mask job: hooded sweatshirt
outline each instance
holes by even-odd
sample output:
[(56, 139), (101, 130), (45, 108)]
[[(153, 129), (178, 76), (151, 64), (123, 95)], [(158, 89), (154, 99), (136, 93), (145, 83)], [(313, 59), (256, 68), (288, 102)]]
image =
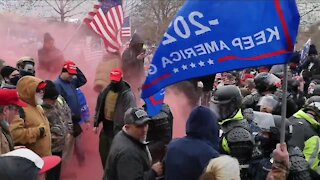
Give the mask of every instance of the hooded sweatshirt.
[[(47, 119), (41, 106), (36, 105), (35, 98), (36, 89), (38, 85), (42, 80), (38, 78), (30, 76), (25, 76), (18, 81), (17, 88), (18, 93), (21, 99), (29, 105), (23, 108), (24, 112), (24, 117), (20, 118), (21, 117), (17, 116), (10, 125), (10, 129), (14, 143), (16, 144), (23, 145), (32, 150), (36, 153), (41, 157), (51, 155), (51, 135), (50, 130), (49, 123)], [(44, 137), (40, 137), (40, 128), (43, 127), (45, 131)]]
[(167, 154), (165, 160), (165, 180), (175, 180), (179, 179), (188, 180), (192, 180), (199, 179), (200, 176), (210, 160), (211, 159), (219, 156), (218, 150), (219, 146), (219, 129), (218, 122), (216, 117), (211, 110), (203, 106), (199, 106), (194, 109), (191, 113), (188, 120), (187, 119), (186, 132), (187, 136), (173, 141), (168, 145), (168, 149)]
[(137, 57), (142, 51), (142, 49), (139, 50), (134, 48), (135, 45), (144, 43), (140, 36), (137, 34), (133, 34), (132, 38), (129, 45), (129, 49), (128, 47), (124, 52), (122, 56), (122, 69), (124, 73), (124, 79), (128, 81), (128, 78), (132, 78), (132, 77), (136, 76), (141, 73), (144, 73), (144, 60), (141, 60), (137, 59)]

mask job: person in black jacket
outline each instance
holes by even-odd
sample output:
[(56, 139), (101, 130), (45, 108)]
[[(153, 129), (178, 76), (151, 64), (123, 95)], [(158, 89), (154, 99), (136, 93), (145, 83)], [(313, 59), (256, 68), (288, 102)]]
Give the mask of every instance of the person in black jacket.
[(159, 176), (163, 175), (163, 167), (162, 163), (158, 162), (151, 166), (151, 161), (152, 161), (149, 150), (147, 146), (146, 140), (148, 129), (148, 122), (150, 119), (147, 114), (143, 109), (139, 108), (129, 108), (125, 113), (125, 124), (122, 130), (115, 137), (112, 144), (106, 165), (105, 171), (103, 179), (114, 180), (136, 180), (140, 179), (147, 180), (155, 180)]
[[(150, 142), (148, 146), (149, 147), (153, 162), (161, 161), (163, 158), (166, 151), (166, 146), (168, 145), (172, 138), (173, 117), (172, 113), (168, 104), (163, 104), (162, 107), (161, 111), (157, 115), (150, 117), (151, 119), (149, 123), (149, 128), (147, 136), (147, 141)], [(146, 105), (144, 108), (146, 109)]]
[(122, 77), (123, 75), (121, 69), (116, 69), (110, 72), (110, 79), (111, 83), (101, 92), (97, 100), (96, 111), (94, 126), (94, 132), (97, 133), (97, 128), (102, 121), (104, 127), (100, 133), (99, 140), (99, 150), (102, 163), (103, 167), (105, 167), (105, 163), (109, 152), (112, 141), (114, 137), (122, 128), (124, 124), (124, 115), (127, 109), (131, 107), (136, 107), (135, 98), (128, 83), (125, 82)]

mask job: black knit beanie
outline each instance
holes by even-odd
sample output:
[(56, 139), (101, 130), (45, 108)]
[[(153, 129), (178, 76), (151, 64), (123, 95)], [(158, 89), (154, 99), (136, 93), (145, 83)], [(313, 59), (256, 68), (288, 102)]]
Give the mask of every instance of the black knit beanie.
[(4, 77), (8, 77), (13, 71), (18, 70), (16, 68), (9, 66), (4, 66), (1, 70), (1, 76)]
[(44, 99), (50, 99), (54, 100), (57, 99), (58, 95), (59, 97), (59, 93), (55, 85), (52, 81), (48, 80), (45, 81), (47, 84), (44, 90), (43, 100)]

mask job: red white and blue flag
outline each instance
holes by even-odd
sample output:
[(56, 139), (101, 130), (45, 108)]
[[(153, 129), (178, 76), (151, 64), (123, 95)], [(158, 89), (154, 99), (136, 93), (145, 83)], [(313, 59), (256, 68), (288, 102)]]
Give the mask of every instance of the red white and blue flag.
[(124, 18), (124, 22), (121, 30), (121, 34), (122, 38), (126, 38), (129, 37), (130, 39), (131, 35), (131, 29), (130, 18), (129, 16)]
[(88, 17), (84, 19), (84, 21), (88, 26), (90, 28), (102, 38), (104, 42), (107, 51), (110, 52), (115, 52), (119, 51), (120, 47), (122, 46), (121, 37), (121, 30), (123, 23), (124, 19), (123, 14), (123, 10), (121, 0), (102, 0), (99, 5), (94, 5), (94, 9), (93, 11), (88, 13)]

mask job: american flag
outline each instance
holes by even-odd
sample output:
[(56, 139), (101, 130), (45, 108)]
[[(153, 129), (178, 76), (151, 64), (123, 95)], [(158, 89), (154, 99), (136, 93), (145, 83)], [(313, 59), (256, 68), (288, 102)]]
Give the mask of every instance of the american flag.
[(123, 11), (122, 7), (121, 0), (102, 0), (101, 2), (100, 0), (100, 5), (94, 5), (94, 11), (88, 13), (88, 17), (84, 19), (84, 22), (96, 33), (103, 39), (106, 49), (109, 52), (115, 52), (119, 51), (120, 47), (122, 46), (121, 37), (121, 33), (120, 31), (122, 27), (123, 21)]
[(124, 22), (121, 30), (121, 34), (122, 38), (131, 37), (131, 29), (130, 22), (130, 18), (129, 16), (124, 18)]

